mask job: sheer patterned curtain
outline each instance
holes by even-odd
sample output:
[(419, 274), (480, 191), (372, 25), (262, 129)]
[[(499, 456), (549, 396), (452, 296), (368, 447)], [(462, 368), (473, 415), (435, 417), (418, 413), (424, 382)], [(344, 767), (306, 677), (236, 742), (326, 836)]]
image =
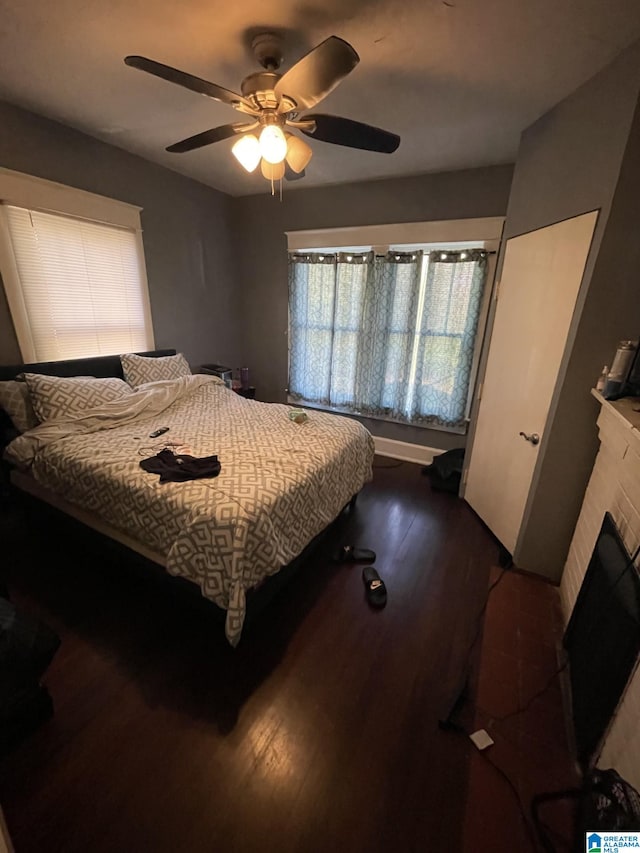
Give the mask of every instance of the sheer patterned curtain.
[(416, 313), (418, 303), (422, 252), (408, 254), (392, 253), (374, 258), (372, 273), (365, 288), (362, 316), (362, 327), (356, 359), (357, 365), (356, 374), (357, 378), (355, 399), (356, 409), (364, 414), (381, 415), (391, 418), (404, 418), (410, 378)]
[(464, 252), (412, 253), (391, 252), (380, 257), (369, 253), (324, 253), (294, 254), (289, 255), (289, 394), (295, 399), (339, 408), (356, 413), (413, 423), (457, 427), (464, 425), (474, 344), (486, 271), (486, 253), (468, 250)]
[(474, 349), (487, 270), (487, 257), (485, 252), (468, 250), (459, 252), (434, 252), (430, 254), (426, 277), (423, 308), (417, 324), (417, 352), (414, 391), (407, 413), (411, 422), (461, 427), (465, 422)]
[(325, 405), (355, 408), (355, 396), (357, 355), (362, 333), (363, 308), (366, 284), (373, 271), (373, 253), (361, 254), (328, 254), (318, 253), (289, 255), (289, 393), (296, 398)]

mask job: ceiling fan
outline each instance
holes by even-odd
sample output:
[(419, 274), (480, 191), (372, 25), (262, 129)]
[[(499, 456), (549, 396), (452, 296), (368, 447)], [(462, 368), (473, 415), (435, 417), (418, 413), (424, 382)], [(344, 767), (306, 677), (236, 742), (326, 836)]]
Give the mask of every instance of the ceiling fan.
[(241, 83), (241, 95), (200, 78), (142, 56), (127, 56), (124, 61), (128, 65), (229, 105), (247, 116), (246, 121), (227, 124), (200, 133), (169, 146), (166, 150), (173, 153), (183, 153), (233, 137), (239, 137), (232, 148), (233, 154), (248, 172), (253, 172), (260, 163), (263, 176), (270, 181), (301, 178), (312, 156), (312, 149), (301, 137), (289, 132), (288, 127), (313, 139), (358, 149), (384, 153), (393, 153), (400, 144), (400, 136), (370, 125), (333, 115), (313, 113), (300, 116), (302, 112), (314, 107), (332, 91), (358, 64), (359, 56), (351, 45), (337, 36), (330, 36), (314, 48), (283, 74), (277, 73), (282, 61), (282, 42), (275, 34), (265, 33), (255, 37), (251, 43), (254, 54), (264, 70), (249, 75)]

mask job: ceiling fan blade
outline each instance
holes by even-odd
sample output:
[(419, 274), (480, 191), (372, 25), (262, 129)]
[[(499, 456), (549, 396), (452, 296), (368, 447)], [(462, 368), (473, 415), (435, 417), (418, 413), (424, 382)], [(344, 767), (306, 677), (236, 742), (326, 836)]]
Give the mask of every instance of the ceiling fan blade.
[(306, 135), (318, 140), (349, 147), (383, 153), (393, 153), (398, 147), (401, 141), (399, 136), (376, 127), (348, 119), (331, 115), (315, 114), (303, 116), (305, 121), (310, 120), (315, 123), (315, 130), (300, 128)]
[(124, 60), (125, 64), (196, 92), (227, 104), (243, 112), (254, 114), (258, 112), (248, 100), (236, 93), (200, 78), (174, 68), (141, 56), (127, 56)]
[(183, 140), (166, 148), (167, 151), (173, 153), (182, 153), (194, 150), (205, 146), (252, 130), (258, 126), (258, 122), (247, 123), (236, 123), (224, 125), (208, 130)]
[[(275, 87), (275, 93), (280, 97), (286, 95), (294, 101), (299, 109), (308, 109), (314, 106), (330, 93), (355, 67), (359, 61), (359, 56), (350, 44), (338, 37), (331, 36), (310, 51), (279, 79)], [(287, 112), (290, 108), (285, 105), (281, 108)]]

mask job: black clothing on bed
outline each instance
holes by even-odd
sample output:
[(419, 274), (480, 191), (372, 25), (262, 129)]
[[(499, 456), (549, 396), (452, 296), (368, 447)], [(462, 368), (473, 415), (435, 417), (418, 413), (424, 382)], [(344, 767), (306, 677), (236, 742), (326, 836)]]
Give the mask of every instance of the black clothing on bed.
[(176, 455), (170, 450), (165, 448), (155, 456), (140, 461), (140, 467), (147, 472), (160, 475), (160, 483), (171, 482), (183, 482), (203, 478), (210, 478), (218, 476), (222, 467), (216, 455), (200, 458), (182, 454)]

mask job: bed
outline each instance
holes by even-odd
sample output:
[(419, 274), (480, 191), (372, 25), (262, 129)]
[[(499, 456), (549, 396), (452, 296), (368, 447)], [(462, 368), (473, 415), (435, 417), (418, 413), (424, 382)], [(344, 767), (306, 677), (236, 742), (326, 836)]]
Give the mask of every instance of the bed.
[[(196, 584), (207, 598), (226, 611), (225, 634), (232, 646), (239, 642), (245, 617), (247, 594), (293, 561), (338, 515), (371, 477), (374, 441), (357, 421), (327, 413), (312, 411), (304, 424), (290, 420), (290, 407), (244, 399), (213, 376), (193, 375), (144, 384), (121, 398), (100, 403), (73, 415), (58, 414), (19, 435), (6, 434), (4, 455), (14, 486), (50, 503), (165, 567), (167, 572)], [(141, 469), (140, 462), (165, 448), (199, 457), (218, 456), (221, 472), (213, 478), (161, 483), (158, 476)], [(102, 358), (0, 368), (0, 380), (11, 380), (21, 373), (56, 376), (123, 377), (119, 357)], [(162, 358), (176, 351), (164, 350), (143, 355)], [(158, 427), (170, 427), (161, 437), (149, 438)]]

